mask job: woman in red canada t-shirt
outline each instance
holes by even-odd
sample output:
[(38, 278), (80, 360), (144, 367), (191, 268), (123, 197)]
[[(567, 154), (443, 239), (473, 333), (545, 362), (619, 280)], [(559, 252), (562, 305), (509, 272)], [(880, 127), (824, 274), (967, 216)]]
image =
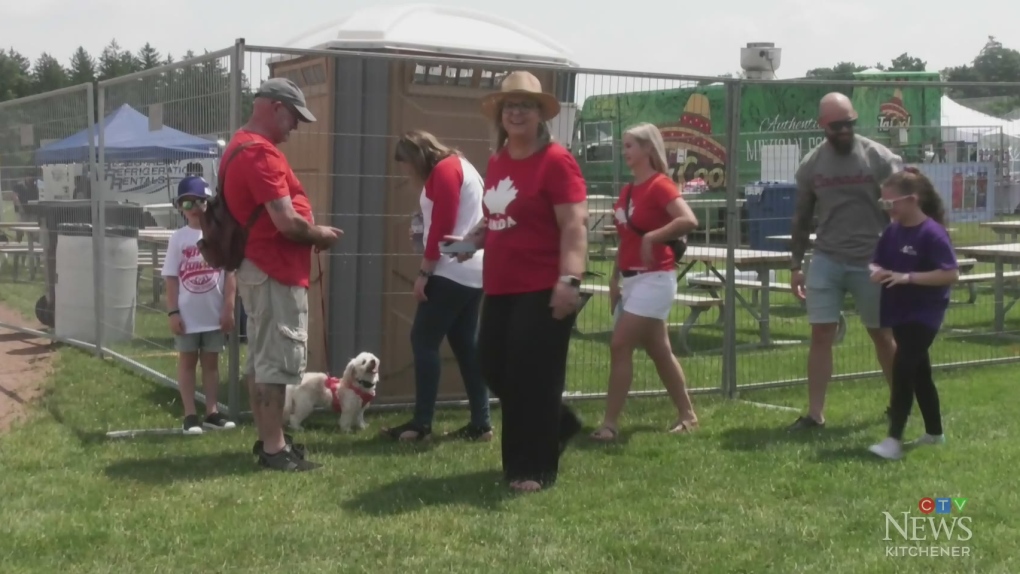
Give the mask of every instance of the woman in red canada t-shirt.
[(623, 187), (614, 207), (619, 243), (617, 259), (610, 284), (610, 305), (616, 319), (611, 342), (610, 371), (606, 412), (601, 427), (591, 435), (596, 440), (608, 441), (616, 438), (618, 421), (633, 379), (633, 350), (641, 345), (652, 361), (678, 411), (678, 419), (670, 428), (671, 432), (687, 432), (697, 427), (697, 419), (687, 390), (683, 370), (672, 351), (666, 322), (673, 307), (677, 284), (673, 250), (666, 243), (686, 235), (697, 228), (698, 222), (693, 212), (681, 197), (677, 186), (667, 174), (667, 165), (662, 135), (654, 125), (642, 123), (627, 130), (623, 136), (624, 158), (634, 177), (634, 182)]
[(484, 298), (478, 344), (484, 376), (493, 394), (500, 398), (502, 414), (502, 460), (505, 477), (515, 491), (529, 492), (550, 486), (557, 478), (559, 458), (567, 443), (581, 428), (579, 419), (562, 401), (570, 337), (579, 301), (579, 290), (587, 253), (587, 186), (571, 153), (552, 140), (546, 122), (558, 114), (560, 106), (556, 96), (543, 92), (539, 80), (529, 72), (511, 72), (501, 84), (501, 91), (487, 96), (482, 103), (483, 113), (494, 123), (498, 133), (497, 150), (487, 165), (483, 203), (485, 220), (464, 239), (485, 250), (483, 281)]

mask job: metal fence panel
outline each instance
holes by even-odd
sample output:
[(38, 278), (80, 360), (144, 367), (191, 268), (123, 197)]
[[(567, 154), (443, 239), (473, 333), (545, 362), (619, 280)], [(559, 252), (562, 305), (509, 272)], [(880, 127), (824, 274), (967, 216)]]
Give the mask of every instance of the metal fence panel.
[[(776, 80), (772, 82), (743, 82), (737, 200), (743, 203), (741, 225), (728, 230), (731, 235), (741, 234), (740, 244), (748, 257), (778, 257), (767, 281), (750, 275), (735, 284), (737, 297), (749, 303), (738, 314), (734, 331), (743, 342), (766, 336), (770, 339), (738, 353), (738, 377), (741, 390), (805, 381), (812, 328), (807, 322), (804, 304), (792, 296), (790, 288), (790, 238), (796, 193), (795, 174), (804, 157), (827, 138), (817, 122), (819, 99), (828, 92), (840, 91), (850, 98), (858, 114), (855, 132), (883, 145), (931, 178), (945, 205), (948, 228), (961, 264), (962, 281), (954, 289), (943, 329), (931, 351), (933, 365), (961, 365), (1015, 360), (1015, 322), (1007, 318), (996, 328), (995, 309), (1009, 304), (1012, 281), (996, 282), (993, 258), (970, 255), (968, 247), (996, 242), (996, 233), (1003, 239), (1014, 229), (1010, 223), (996, 223), (1010, 219), (1017, 207), (1017, 170), (1009, 166), (1009, 154), (1018, 151), (1002, 121), (990, 116), (973, 126), (952, 113), (957, 108), (942, 98), (949, 84), (906, 82), (855, 82), (846, 84)], [(860, 321), (859, 312), (850, 297), (844, 301), (836, 342), (832, 349), (834, 379), (882, 375), (875, 344)], [(1020, 85), (1003, 87), (1015, 95), (1020, 94)], [(1008, 294), (1004, 305), (995, 287)], [(804, 267), (810, 269), (811, 247)], [(1020, 244), (1006, 249), (1016, 254)], [(1006, 255), (1003, 260), (1008, 264), (1015, 255)], [(821, 193), (843, 193), (837, 185), (835, 190)], [(816, 218), (814, 225), (825, 225)]]
[[(101, 316), (103, 352), (171, 389), (197, 387), (196, 400), (205, 403), (213, 381), (224, 380), (223, 375), (237, 370), (225, 348), (220, 355), (216, 373), (204, 380), (202, 366), (179, 362), (173, 334), (168, 323), (168, 311), (176, 309), (178, 297), (218, 290), (219, 273), (206, 266), (195, 247), (169, 247), (172, 234), (198, 221), (190, 222), (175, 202), (180, 181), (191, 174), (204, 177), (210, 189), (215, 189), (221, 151), (231, 136), (234, 87), (233, 48), (200, 57), (98, 83), (100, 181), (97, 190), (102, 202), (97, 229), (108, 230), (96, 235), (96, 248), (102, 256), (102, 288), (106, 295)], [(216, 399), (222, 409), (236, 416), (239, 404), (221, 405), (229, 387), (220, 383)], [(229, 336), (235, 346), (239, 328), (235, 325)], [(204, 328), (216, 328), (220, 321), (214, 316)], [(181, 410), (175, 406), (173, 415), (180, 416)]]
[[(614, 203), (621, 187), (632, 178), (621, 156), (622, 131), (642, 120), (673, 126), (668, 142), (673, 178), (685, 169), (715, 169), (715, 165), (684, 166), (685, 152), (701, 139), (721, 156), (726, 154), (726, 135), (710, 122), (726, 112), (725, 86), (711, 102), (687, 102), (674, 96), (704, 79), (670, 76), (578, 72), (571, 69), (504, 62), (247, 47), (246, 67), (253, 87), (272, 75), (290, 78), (303, 88), (318, 123), (303, 127), (281, 146), (312, 199), (317, 219), (330, 222), (346, 231), (340, 246), (323, 256), (328, 282), (324, 303), (313, 286), (310, 304), (328, 318), (322, 326), (312, 325), (309, 346), (315, 368), (342, 369), (348, 358), (365, 349), (381, 355), (387, 389), (381, 391), (383, 402), (408, 402), (414, 400), (413, 357), (409, 338), (415, 307), (412, 288), (421, 256), (413, 252), (408, 232), (412, 214), (419, 210), (419, 189), (412, 189), (392, 160), (395, 141), (408, 130), (424, 129), (458, 150), (483, 174), (494, 145), (492, 128), (480, 114), (480, 98), (495, 89), (508, 71), (530, 69), (564, 104), (560, 116), (549, 123), (555, 138), (572, 151), (589, 185), (589, 269), (597, 274), (586, 281), (592, 296), (580, 314), (570, 352), (568, 392), (576, 396), (601, 396), (608, 384), (612, 322), (606, 290), (615, 255)], [(717, 298), (682, 293), (670, 318), (671, 332), (691, 387), (704, 390), (720, 389), (722, 333)], [(654, 364), (640, 351), (634, 358), (634, 392), (662, 392)], [(464, 397), (453, 353), (444, 345), (442, 400), (457, 400)], [(724, 206), (726, 194), (718, 194), (704, 206)], [(684, 322), (697, 320), (697, 325), (689, 334)], [(714, 252), (725, 257), (724, 246)]]
[[(95, 263), (90, 247), (81, 252), (71, 249), (73, 241), (58, 245), (56, 224), (66, 222), (90, 223), (93, 213), (87, 194), (88, 178), (95, 168), (93, 132), (95, 110), (92, 84), (85, 84), (11, 101), (0, 103), (0, 259), (0, 300), (22, 317), (17, 323), (3, 326), (45, 335), (88, 349), (95, 349), (96, 334), (94, 312), (99, 291), (94, 280)], [(82, 152), (71, 165), (61, 160), (68, 141), (79, 143)], [(66, 311), (58, 318), (54, 313), (59, 304)], [(80, 201), (60, 203), (63, 199)]]
[[(423, 56), (254, 47), (239, 43), (231, 49), (100, 83), (95, 97), (87, 85), (0, 104), (0, 188), (4, 193), (0, 300), (27, 316), (23, 327), (37, 326), (33, 314), (88, 349), (92, 344), (132, 368), (176, 389), (180, 376), (166, 316), (166, 288), (162, 273), (169, 234), (185, 223), (172, 203), (180, 177), (197, 172), (213, 184), (223, 146), (251, 112), (254, 90), (269, 77), (288, 77), (302, 88), (319, 122), (303, 126), (281, 147), (312, 200), (316, 220), (346, 230), (338, 248), (314, 257), (310, 306), (310, 369), (339, 372), (354, 354), (367, 349), (382, 357), (385, 385), (380, 402), (395, 405), (414, 400), (414, 358), (409, 338), (415, 308), (412, 287), (419, 261), (407, 232), (420, 198), (392, 160), (395, 141), (409, 129), (424, 129), (462, 152), (483, 175), (494, 145), (493, 130), (479, 113), (479, 99), (513, 69), (529, 69), (560, 99), (563, 112), (548, 125), (555, 139), (571, 150), (586, 180), (589, 194), (589, 299), (580, 314), (570, 352), (568, 391), (575, 398), (603, 397), (609, 377), (613, 322), (605, 292), (616, 254), (615, 201), (631, 176), (621, 152), (624, 130), (642, 121), (657, 125), (666, 140), (670, 174), (699, 218), (678, 281), (678, 302), (669, 320), (671, 340), (693, 390), (728, 393), (805, 381), (811, 330), (803, 304), (790, 294), (790, 240), (796, 170), (807, 153), (827, 137), (817, 122), (818, 99), (831, 90), (843, 91), (858, 109), (857, 133), (881, 143), (931, 177), (942, 198), (964, 278), (953, 290), (944, 330), (932, 350), (933, 362), (943, 367), (1016, 361), (1016, 322), (1010, 313), (1020, 256), (1020, 136), (1014, 123), (968, 112), (944, 98), (976, 93), (1009, 99), (1020, 96), (1020, 85), (866, 81), (849, 82), (730, 80)], [(875, 347), (851, 300), (846, 300), (834, 353), (834, 380), (880, 374)], [(246, 348), (234, 328), (230, 351), (221, 356), (230, 384), (230, 412), (237, 415), (243, 396), (237, 383)], [(655, 367), (643, 353), (635, 353), (633, 395), (662, 393)], [(444, 344), (441, 401), (464, 399), (455, 360)], [(91, 198), (91, 203), (13, 209), (14, 197), (30, 196), (41, 176), (40, 199)], [(123, 225), (143, 227), (136, 239), (101, 230)], [(94, 222), (93, 232), (57, 224)], [(66, 139), (94, 125), (94, 134)], [(69, 257), (90, 250), (94, 257)]]

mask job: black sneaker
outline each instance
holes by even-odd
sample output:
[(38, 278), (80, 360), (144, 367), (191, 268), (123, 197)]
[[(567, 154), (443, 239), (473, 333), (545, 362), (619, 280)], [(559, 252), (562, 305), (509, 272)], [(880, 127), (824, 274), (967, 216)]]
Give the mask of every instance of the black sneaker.
[(300, 472), (313, 470), (318, 468), (322, 465), (304, 459), (295, 453), (290, 445), (286, 445), (280, 452), (270, 455), (262, 451), (259, 455), (258, 462), (260, 466), (272, 470), (291, 472)]
[[(294, 444), (292, 435), (284, 434), (285, 442), (288, 446), (291, 446), (294, 452), (298, 457), (303, 459), (306, 455), (306, 449), (304, 444)], [(263, 441), (257, 440), (253, 445), (252, 450), (252, 455), (259, 456), (262, 452)]]
[(202, 423), (197, 415), (186, 415), (183, 420), (182, 427), (184, 434), (195, 435), (203, 434)]
[(820, 423), (808, 415), (800, 417), (786, 429), (790, 431), (795, 431), (811, 429), (819, 429), (824, 427), (824, 423)]
[(471, 424), (469, 424), (447, 434), (447, 437), (472, 441), (476, 441), (485, 442), (490, 441), (493, 437), (493, 429), (489, 424), (483, 427)]
[(202, 424), (206, 428), (217, 430), (221, 430), (232, 429), (236, 427), (236, 424), (221, 413), (217, 412), (207, 416)]

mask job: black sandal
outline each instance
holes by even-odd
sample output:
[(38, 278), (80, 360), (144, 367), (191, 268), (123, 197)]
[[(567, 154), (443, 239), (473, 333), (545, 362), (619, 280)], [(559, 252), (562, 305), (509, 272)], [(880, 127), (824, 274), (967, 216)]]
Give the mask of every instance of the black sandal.
[(381, 434), (395, 440), (402, 440), (401, 437), (405, 432), (412, 431), (418, 435), (413, 439), (402, 439), (409, 442), (421, 441), (427, 439), (432, 433), (431, 426), (421, 425), (413, 422), (409, 422), (392, 428), (385, 428), (380, 431)]

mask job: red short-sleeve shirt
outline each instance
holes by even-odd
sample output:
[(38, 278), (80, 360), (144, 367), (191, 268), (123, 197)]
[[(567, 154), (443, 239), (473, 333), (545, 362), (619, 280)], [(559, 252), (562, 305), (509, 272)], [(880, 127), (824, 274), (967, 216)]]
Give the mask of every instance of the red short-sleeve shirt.
[[(223, 159), (229, 159), (235, 147), (250, 140), (255, 143), (237, 153), (226, 168), (224, 194), (230, 212), (242, 226), (246, 225), (256, 207), (270, 201), (289, 196), (296, 212), (310, 223), (314, 223), (310, 200), (288, 163), (286, 158), (272, 142), (260, 135), (240, 129), (224, 150)], [(245, 257), (250, 260), (270, 277), (284, 285), (309, 288), (311, 268), (311, 246), (292, 241), (279, 232), (264, 209), (249, 232), (245, 253)]]
[(560, 232), (554, 209), (555, 205), (584, 202), (587, 197), (585, 181), (573, 156), (562, 145), (551, 143), (537, 153), (520, 160), (512, 159), (504, 149), (490, 158), (486, 172), (483, 205), (488, 228), (484, 247), (483, 286), (485, 293), (492, 295), (534, 292), (553, 288), (560, 275)]
[[(663, 244), (655, 244), (652, 248), (654, 264), (650, 269), (643, 263), (640, 252), (642, 237), (627, 224), (628, 218), (633, 226), (646, 233), (656, 230), (670, 223), (673, 219), (667, 211), (668, 204), (681, 196), (676, 184), (663, 174), (657, 174), (640, 184), (624, 186), (614, 206), (614, 217), (619, 239), (617, 258), (620, 271), (674, 271), (674, 255), (671, 248)], [(625, 219), (624, 212), (627, 193), (630, 193), (630, 210)]]

